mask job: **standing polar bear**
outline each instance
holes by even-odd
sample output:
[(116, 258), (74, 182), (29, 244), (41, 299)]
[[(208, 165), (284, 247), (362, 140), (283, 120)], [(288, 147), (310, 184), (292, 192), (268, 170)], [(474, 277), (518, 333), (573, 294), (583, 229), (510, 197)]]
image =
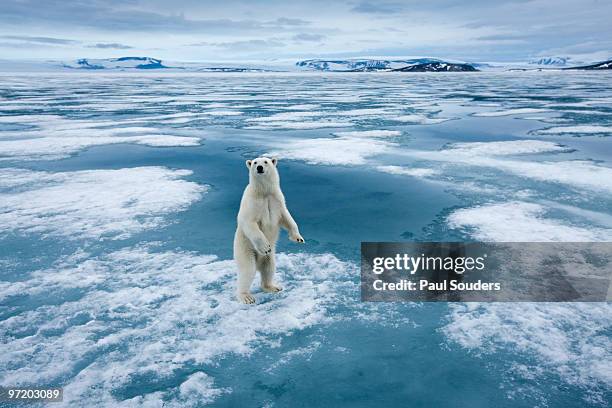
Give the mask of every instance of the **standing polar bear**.
[(261, 273), (261, 282), (262, 290), (269, 292), (277, 292), (282, 289), (274, 282), (275, 266), (275, 247), (278, 237), (280, 226), (288, 231), (289, 239), (295, 242), (305, 243), (296, 224), (286, 206), (285, 199), (280, 187), (280, 181), (277, 169), (277, 159), (272, 159), (265, 157), (260, 157), (253, 160), (247, 160), (246, 165), (249, 170), (249, 183), (243, 194), (237, 219), (237, 228), (234, 240), (234, 257), (237, 263), (238, 269), (237, 297), (240, 302), (248, 304), (255, 303), (255, 299), (250, 292), (250, 287), (253, 281), (257, 270)]

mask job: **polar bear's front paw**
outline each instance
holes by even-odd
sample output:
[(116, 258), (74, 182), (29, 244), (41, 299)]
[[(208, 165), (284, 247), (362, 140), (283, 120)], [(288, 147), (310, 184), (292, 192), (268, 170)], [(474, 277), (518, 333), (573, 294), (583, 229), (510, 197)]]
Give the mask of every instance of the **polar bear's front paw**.
[(238, 301), (244, 304), (254, 304), (255, 302), (255, 298), (249, 293), (238, 293), (237, 296)]
[(289, 239), (294, 242), (302, 243), (306, 242), (305, 241), (299, 232), (294, 232), (289, 235)]
[(275, 284), (270, 284), (266, 286), (262, 286), (262, 290), (265, 292), (273, 293), (280, 292), (282, 289), (283, 288)]
[(255, 249), (259, 254), (264, 255), (269, 255), (272, 251), (271, 245), (267, 241), (263, 240), (255, 242)]

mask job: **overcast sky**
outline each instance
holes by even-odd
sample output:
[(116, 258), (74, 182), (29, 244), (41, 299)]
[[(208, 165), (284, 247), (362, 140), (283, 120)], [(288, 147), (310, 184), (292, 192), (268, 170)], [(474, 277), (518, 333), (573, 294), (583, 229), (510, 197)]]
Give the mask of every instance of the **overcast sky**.
[(612, 57), (612, 0), (498, 0), (455, 0), (359, 1), (215, 0), (0, 0), (0, 59), (44, 58), (65, 59), (84, 57), (148, 56), (180, 61), (292, 60), (317, 57), (396, 56), (432, 56), (474, 61), (521, 61), (540, 56), (572, 56), (586, 60), (600, 60)]

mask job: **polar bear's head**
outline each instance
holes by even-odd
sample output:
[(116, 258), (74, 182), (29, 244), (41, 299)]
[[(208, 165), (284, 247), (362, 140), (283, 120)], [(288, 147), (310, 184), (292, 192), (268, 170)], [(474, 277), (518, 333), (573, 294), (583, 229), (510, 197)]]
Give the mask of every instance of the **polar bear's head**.
[(249, 170), (250, 180), (251, 184), (275, 186), (279, 184), (279, 177), (277, 169), (277, 158), (259, 157), (255, 159), (246, 161), (246, 165)]

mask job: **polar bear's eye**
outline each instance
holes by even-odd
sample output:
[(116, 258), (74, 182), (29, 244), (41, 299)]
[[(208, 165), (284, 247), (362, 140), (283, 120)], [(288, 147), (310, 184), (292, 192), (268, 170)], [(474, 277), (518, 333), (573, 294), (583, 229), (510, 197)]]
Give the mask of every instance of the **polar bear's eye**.
[(268, 162), (266, 161), (264, 161), (264, 164), (268, 164)]

